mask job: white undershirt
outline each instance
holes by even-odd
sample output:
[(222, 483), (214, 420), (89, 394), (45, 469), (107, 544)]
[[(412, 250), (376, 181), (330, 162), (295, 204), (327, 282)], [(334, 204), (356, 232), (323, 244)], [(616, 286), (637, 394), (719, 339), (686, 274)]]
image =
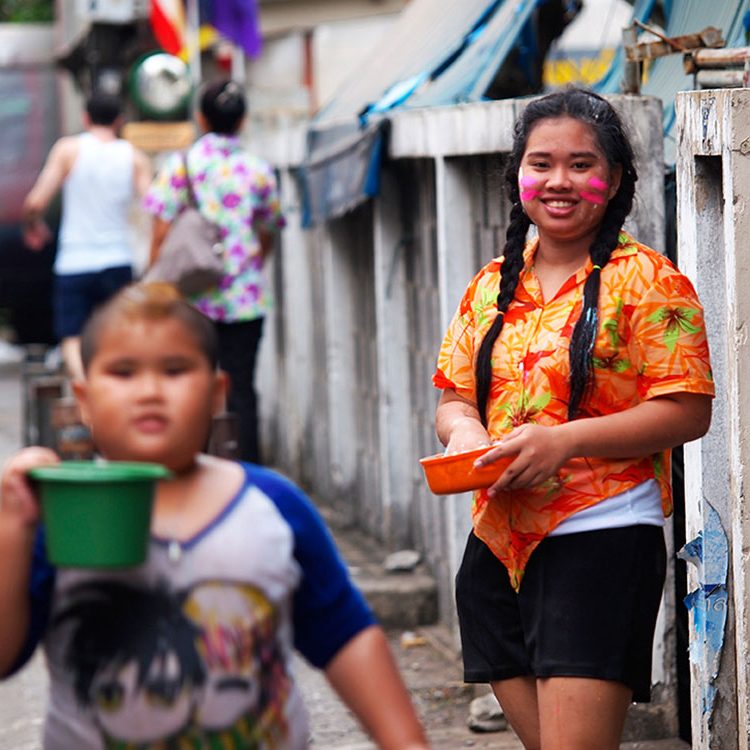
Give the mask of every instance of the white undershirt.
[(665, 521), (662, 509), (660, 489), (655, 479), (650, 479), (624, 492), (605, 499), (593, 506), (584, 509), (567, 518), (547, 535), (552, 536), (644, 524), (645, 525), (664, 526)]

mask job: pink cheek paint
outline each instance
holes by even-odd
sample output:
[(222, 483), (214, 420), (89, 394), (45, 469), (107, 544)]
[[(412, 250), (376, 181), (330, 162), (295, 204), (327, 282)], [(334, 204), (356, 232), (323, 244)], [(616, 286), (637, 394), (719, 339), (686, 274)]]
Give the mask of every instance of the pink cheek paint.
[(580, 191), (579, 195), (583, 199), (595, 205), (604, 205), (606, 202), (605, 194), (609, 186), (608, 183), (605, 182), (596, 177), (591, 177), (588, 181), (588, 185), (592, 188), (594, 192), (588, 191)]
[(519, 184), (522, 189), (520, 193), (521, 200), (525, 201), (529, 201), (539, 197), (542, 193), (538, 188), (538, 181), (529, 175), (525, 177), (521, 175), (519, 178)]
[(605, 201), (604, 197), (596, 193), (585, 191), (581, 191), (579, 194), (582, 199), (596, 205), (604, 205)]

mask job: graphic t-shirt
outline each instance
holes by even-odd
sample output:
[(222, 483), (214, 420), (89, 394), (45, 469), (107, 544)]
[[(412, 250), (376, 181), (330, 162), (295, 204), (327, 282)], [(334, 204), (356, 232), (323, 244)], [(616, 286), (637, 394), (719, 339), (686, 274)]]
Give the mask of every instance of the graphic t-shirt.
[[(651, 398), (679, 392), (714, 395), (702, 306), (689, 279), (677, 270), (667, 258), (621, 232), (619, 243), (601, 272), (598, 318), (599, 328), (593, 352), (593, 386), (582, 404), (581, 417), (594, 417), (622, 411)], [(553, 298), (545, 301), (533, 266), (538, 239), (526, 245), (525, 263), (492, 355), (492, 380), (487, 408), (488, 432), (493, 441), (526, 422), (552, 426), (566, 422), (569, 397), (569, 351), (571, 334), (581, 314), (583, 286), (593, 267), (590, 261), (562, 285)], [(654, 478), (659, 485), (664, 515), (672, 513), (668, 450), (645, 457), (616, 459), (580, 457), (568, 461), (555, 475), (540, 485), (521, 490), (506, 491), (491, 499), (485, 489), (475, 493), (472, 511), (474, 531), (506, 566), (513, 585), (518, 588), (531, 553), (548, 532), (573, 514)], [(488, 263), (470, 282), (443, 340), (433, 381), (437, 388), (450, 389), (476, 404), (475, 361), (481, 342), (498, 313), (496, 303), (502, 271), (502, 257)]]
[[(219, 517), (176, 551), (170, 540), (152, 537), (147, 561), (139, 567), (121, 571), (57, 569), (52, 590), (51, 614), (43, 640), (50, 673), (50, 699), (43, 744), (47, 750), (210, 748), (245, 748), (249, 750), (300, 750), (309, 746), (307, 718), (290, 664), (295, 645), (312, 664), (323, 668), (343, 644), (373, 621), (370, 611), (349, 580), (346, 569), (316, 511), (298, 488), (272, 471), (246, 465), (247, 482)], [(33, 578), (39, 580), (40, 563)]]

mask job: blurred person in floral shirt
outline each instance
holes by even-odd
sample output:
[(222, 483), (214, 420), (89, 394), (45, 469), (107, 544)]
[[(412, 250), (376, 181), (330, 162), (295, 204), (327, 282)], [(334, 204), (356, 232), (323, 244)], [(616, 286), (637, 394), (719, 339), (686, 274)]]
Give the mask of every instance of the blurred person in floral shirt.
[(272, 249), (275, 233), (286, 225), (280, 206), (276, 179), (271, 164), (243, 149), (239, 136), (247, 108), (243, 91), (237, 82), (223, 80), (206, 85), (201, 95), (196, 120), (204, 133), (185, 154), (172, 154), (152, 183), (144, 199), (145, 208), (154, 216), (150, 263), (154, 263), (173, 220), (190, 203), (185, 163), (201, 213), (222, 228), (226, 276), (216, 287), (192, 296), (190, 302), (215, 322), (220, 340), (219, 365), (230, 377), (228, 409), (237, 415), (239, 430), (239, 459), (260, 464), (257, 397), (254, 383), (257, 353), (265, 315), (271, 304), (269, 285), (264, 270), (265, 261)]

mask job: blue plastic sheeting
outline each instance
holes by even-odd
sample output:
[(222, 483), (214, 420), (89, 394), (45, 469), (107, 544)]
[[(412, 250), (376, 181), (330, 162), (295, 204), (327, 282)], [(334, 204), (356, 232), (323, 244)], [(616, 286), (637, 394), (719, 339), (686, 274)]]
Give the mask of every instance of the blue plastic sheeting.
[(713, 713), (717, 691), (715, 681), (718, 676), (725, 634), (728, 606), (727, 580), (729, 552), (727, 536), (718, 513), (710, 503), (706, 502), (707, 513), (705, 518), (703, 531), (694, 539), (687, 543), (678, 553), (678, 557), (694, 565), (697, 569), (698, 587), (686, 596), (684, 602), (691, 614), (694, 631), (690, 647), (690, 661), (707, 677), (701, 681), (702, 714), (710, 721)]
[(457, 60), (433, 77), (424, 87), (405, 102), (405, 107), (417, 107), (452, 104), (482, 100), (500, 68), (519, 40), (520, 36), (539, 0), (518, 0), (514, 2), (507, 1), (499, 5), (479, 34), (475, 35)]
[[(710, 25), (720, 29), (728, 47), (747, 45), (743, 19), (750, 7), (750, 0), (681, 0), (664, 5), (669, 15), (666, 29), (662, 32), (669, 37), (698, 33)], [(662, 100), (664, 109), (665, 162), (671, 165), (676, 162), (676, 145), (674, 131), (675, 117), (674, 102), (677, 91), (694, 89), (693, 76), (684, 73), (682, 54), (675, 54), (655, 59), (649, 64), (641, 89), (642, 94), (655, 96)], [(618, 93), (622, 78), (624, 58), (620, 49), (608, 74), (593, 88), (601, 93)], [(647, 23), (654, 4), (653, 0), (637, 0), (634, 14), (641, 20)]]
[(334, 142), (334, 148), (321, 148), (299, 168), (297, 176), (302, 196), (302, 227), (309, 227), (343, 215), (379, 193), (382, 155), (384, 151), (388, 122), (383, 120)]
[(370, 61), (365, 62), (314, 119), (308, 132), (308, 157), (298, 172), (303, 200), (302, 210), (303, 226), (308, 227), (343, 214), (377, 193), (385, 133), (382, 116), (397, 108), (440, 105), (481, 100), (508, 55), (518, 42), (534, 9), (545, 0), (450, 0), (412, 0)]
[(376, 49), (374, 58), (360, 67), (351, 81), (342, 87), (331, 102), (317, 115), (308, 131), (308, 156), (298, 173), (302, 196), (302, 224), (307, 227), (344, 214), (377, 193), (386, 129), (382, 115), (397, 108), (448, 104), (481, 99), (506, 57), (516, 44), (535, 7), (546, 0), (446, 0), (412, 0), (394, 26), (386, 41)]
[[(430, 76), (450, 62), (462, 59), (467, 47), (471, 47), (481, 38), (489, 16), (498, 13), (500, 8), (534, 4), (536, 0), (443, 0), (411, 0), (381, 42), (343, 84), (313, 120), (313, 127), (317, 129), (351, 120), (370, 107), (391, 98), (400, 104), (411, 96)], [(474, 70), (474, 78), (481, 72)]]

